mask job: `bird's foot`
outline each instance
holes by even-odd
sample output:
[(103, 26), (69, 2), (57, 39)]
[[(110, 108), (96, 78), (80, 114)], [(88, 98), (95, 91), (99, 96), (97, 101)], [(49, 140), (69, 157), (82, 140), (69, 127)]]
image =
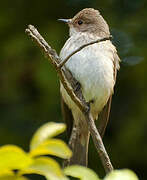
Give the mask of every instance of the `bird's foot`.
[(87, 108), (86, 112), (88, 113), (89, 112), (91, 107), (89, 106), (94, 103), (94, 99), (92, 99), (88, 102), (86, 102)]

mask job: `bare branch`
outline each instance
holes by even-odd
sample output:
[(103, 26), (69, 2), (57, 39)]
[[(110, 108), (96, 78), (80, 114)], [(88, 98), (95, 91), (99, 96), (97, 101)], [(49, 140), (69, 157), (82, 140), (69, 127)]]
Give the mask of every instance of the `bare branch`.
[(112, 39), (111, 38), (111, 36), (107, 37), (106, 37), (95, 40), (85, 44), (81, 46), (74, 51), (70, 54), (63, 60), (61, 62), (58, 66), (60, 69), (69, 59), (69, 58), (84, 48), (90, 45), (104, 41)]
[(87, 123), (89, 127), (89, 130), (92, 136), (93, 141), (98, 153), (104, 168), (106, 173), (108, 173), (113, 170), (113, 166), (112, 165), (109, 157), (104, 146), (102, 139), (97, 129), (93, 119), (90, 113), (89, 112), (85, 114), (85, 116)]
[(96, 148), (102, 162), (104, 168), (106, 172), (107, 173), (113, 170), (113, 166), (112, 165), (101, 138), (99, 132), (98, 132), (93, 119), (90, 112), (90, 106), (85, 100), (82, 94), (82, 92), (80, 89), (77, 93), (77, 91), (74, 92), (74, 87), (77, 82), (77, 81), (68, 70), (64, 67), (62, 67), (72, 55), (76, 53), (85, 47), (92, 44), (106, 40), (110, 39), (110, 37), (97, 40), (86, 44), (82, 46), (69, 55), (65, 60), (61, 62), (61, 60), (54, 49), (53, 50), (39, 33), (35, 27), (31, 25), (30, 24), (26, 30), (26, 33), (31, 37), (33, 41), (35, 41), (38, 46), (39, 44), (39, 46), (47, 56), (49, 61), (51, 62), (56, 70), (61, 82), (63, 82), (62, 83), (68, 94), (75, 103), (83, 113), (87, 122), (88, 127), (91, 134)]

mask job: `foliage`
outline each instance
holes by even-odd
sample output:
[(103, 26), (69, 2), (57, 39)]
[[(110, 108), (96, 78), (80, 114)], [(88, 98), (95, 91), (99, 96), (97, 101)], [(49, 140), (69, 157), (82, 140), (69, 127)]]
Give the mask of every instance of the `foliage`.
[[(54, 136), (59, 134), (64, 131), (66, 127), (63, 123), (53, 123), (48, 122), (37, 130), (32, 139), (30, 145), (30, 150), (28, 153), (23, 150), (19, 147), (14, 145), (5, 145), (0, 148), (0, 180), (27, 180), (29, 179), (23, 175), (30, 174), (38, 174), (44, 176), (48, 180), (68, 180), (70, 176), (83, 180), (100, 180), (98, 176), (95, 172), (88, 168), (76, 165), (70, 166), (63, 169), (61, 168), (57, 161), (46, 155), (53, 155), (64, 159), (68, 159), (72, 156), (72, 152), (65, 143), (61, 140), (53, 138)], [(104, 177), (104, 180), (119, 180), (123, 179), (128, 180), (139, 180), (136, 176), (132, 171), (128, 170), (116, 170)]]

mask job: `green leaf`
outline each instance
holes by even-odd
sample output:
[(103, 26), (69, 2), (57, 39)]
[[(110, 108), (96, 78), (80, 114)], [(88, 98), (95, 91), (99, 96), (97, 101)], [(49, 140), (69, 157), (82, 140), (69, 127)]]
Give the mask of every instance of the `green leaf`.
[(115, 170), (113, 171), (104, 178), (104, 180), (139, 180), (135, 173), (132, 171), (128, 169), (124, 169), (122, 170)]
[(33, 161), (35, 162), (27, 168), (22, 170), (19, 174), (21, 175), (24, 174), (33, 174), (31, 173), (39, 174), (45, 176), (47, 180), (68, 180), (68, 179), (63, 173), (58, 163), (54, 160), (48, 157), (39, 157), (41, 158), (37, 158)]
[(73, 166), (69, 166), (64, 169), (64, 173), (68, 176), (70, 176), (81, 179), (82, 180), (100, 180), (96, 173), (90, 169), (85, 167), (76, 165), (71, 165)]
[(25, 177), (16, 175), (13, 171), (7, 170), (4, 170), (0, 171), (0, 180), (29, 180)]
[(57, 139), (50, 139), (43, 142), (43, 143), (38, 146), (30, 152), (31, 156), (49, 155), (54, 155), (58, 157), (60, 157), (66, 159), (70, 158), (72, 155), (72, 153), (68, 146), (61, 140)]
[(12, 175), (3, 175), (5, 176), (0, 176), (0, 180), (30, 180), (27, 178), (22, 176)]
[(57, 135), (65, 131), (66, 128), (65, 124), (61, 123), (58, 123), (51, 122), (47, 123), (42, 126), (37, 130), (32, 139), (30, 144), (30, 148), (31, 150), (34, 149), (44, 141)]
[(1, 171), (5, 170), (20, 169), (24, 168), (31, 164), (33, 161), (31, 157), (20, 148), (14, 145), (7, 145), (0, 147), (0, 169)]

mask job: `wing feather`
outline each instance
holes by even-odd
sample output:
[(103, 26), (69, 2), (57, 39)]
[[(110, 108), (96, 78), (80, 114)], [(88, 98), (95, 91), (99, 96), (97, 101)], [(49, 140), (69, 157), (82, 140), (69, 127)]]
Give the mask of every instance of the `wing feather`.
[(69, 140), (72, 131), (73, 123), (73, 116), (71, 111), (67, 105), (64, 101), (63, 97), (61, 95), (61, 109), (64, 121), (67, 127), (67, 136)]
[[(98, 130), (102, 138), (103, 138), (109, 119), (111, 106), (112, 99), (112, 95), (111, 95), (107, 103), (99, 115), (98, 119), (99, 123), (98, 126)], [(114, 80), (116, 83), (117, 69), (118, 71), (120, 67), (119, 64), (120, 60), (116, 50), (114, 47), (112, 54), (113, 52), (113, 59), (114, 75)]]

